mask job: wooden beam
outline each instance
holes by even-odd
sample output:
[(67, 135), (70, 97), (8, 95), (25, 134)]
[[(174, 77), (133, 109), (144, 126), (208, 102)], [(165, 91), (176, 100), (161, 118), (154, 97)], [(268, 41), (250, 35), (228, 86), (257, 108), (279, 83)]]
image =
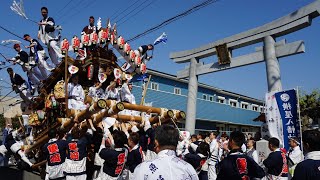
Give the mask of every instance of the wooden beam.
[(319, 16), (320, 14), (320, 0), (318, 0), (305, 6), (292, 13), (289, 14), (271, 22), (256, 28), (251, 29), (247, 31), (225, 38), (194, 49), (178, 52), (171, 53), (170, 57), (174, 62), (178, 63), (182, 63), (189, 62), (191, 58), (197, 58), (199, 59), (214, 55), (216, 52), (215, 47), (221, 44), (227, 43), (228, 48), (235, 49), (262, 42), (264, 37), (269, 36), (278, 37), (294, 32), (311, 25), (311, 20)]
[[(205, 64), (206, 65), (201, 65), (197, 66), (197, 75), (201, 75), (219, 71), (221, 71), (229, 69), (248, 65), (258, 63), (264, 62), (264, 56), (262, 51), (258, 51), (253, 53), (237, 57), (235, 57), (231, 59), (231, 63), (228, 65), (219, 65), (218, 62)], [(305, 48), (304, 43), (303, 41), (297, 41), (295, 42), (278, 46), (276, 48), (276, 54), (277, 58), (280, 58), (296, 54), (303, 53), (305, 52)], [(177, 78), (181, 79), (183, 78), (187, 78), (189, 75), (189, 69), (185, 69), (183, 70), (178, 72), (177, 74)]]

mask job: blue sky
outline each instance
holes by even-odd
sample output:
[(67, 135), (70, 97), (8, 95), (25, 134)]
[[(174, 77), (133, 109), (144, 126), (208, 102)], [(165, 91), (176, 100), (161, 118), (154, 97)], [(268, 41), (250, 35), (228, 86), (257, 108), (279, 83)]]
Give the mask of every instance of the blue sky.
[[(286, 15), (314, 1), (312, 0), (270, 0), (266, 1), (250, 0), (220, 0), (165, 27), (130, 43), (132, 48), (136, 48), (141, 45), (151, 43), (164, 31), (168, 36), (167, 44), (161, 44), (156, 46), (153, 59), (148, 64), (148, 68), (173, 74), (184, 68), (188, 64), (176, 64), (168, 57), (171, 52), (193, 49), (206, 44), (259, 26)], [(89, 16), (102, 17), (102, 26), (105, 26), (107, 18), (116, 16), (116, 12), (121, 12), (136, 0), (109, 1), (103, 0), (73, 0), (63, 9), (62, 9), (70, 0), (24, 0), (25, 11), (28, 17), (37, 21), (41, 19), (40, 9), (43, 5), (49, 8), (49, 16), (54, 18), (63, 28), (62, 36), (70, 39), (74, 35), (79, 35), (83, 27), (87, 25)], [(313, 21), (311, 26), (302, 30), (278, 39), (286, 38), (288, 43), (303, 39), (306, 46), (306, 53), (280, 59), (280, 65), (283, 89), (299, 87), (308, 92), (319, 87), (317, 77), (320, 77), (319, 67), (320, 63), (319, 58), (320, 53), (319, 48), (320, 38), (319, 34), (320, 22), (319, 18)], [(124, 15), (130, 12), (131, 8), (117, 17), (110, 20), (113, 22), (118, 21), (118, 34), (128, 39), (203, 1), (197, 0), (141, 0), (136, 4), (145, 1), (145, 5), (151, 4), (129, 19), (126, 17), (119, 21)], [(253, 65), (207, 75), (200, 76), (199, 81), (216, 87), (256, 98), (263, 99), (267, 90), (266, 72), (264, 63)], [(1, 17), (0, 24), (21, 36), (26, 33), (36, 37), (38, 26), (18, 16), (10, 10), (11, 0), (3, 0), (0, 7)], [(257, 44), (246, 48), (237, 50), (236, 55), (245, 54), (254, 51), (254, 48), (263, 44)], [(14, 50), (0, 46), (0, 51), (9, 57), (16, 55)], [(0, 29), (0, 40), (13, 39), (17, 38)], [(0, 77), (9, 82), (9, 78), (5, 70), (1, 70)], [(206, 58), (205, 62), (216, 61), (216, 57)], [(19, 66), (13, 67), (19, 74), (23, 74)], [(1, 94), (6, 94), (9, 89), (2, 89)], [(9, 86), (5, 82), (0, 82), (0, 86)], [(136, 10), (130, 14), (136, 14)]]

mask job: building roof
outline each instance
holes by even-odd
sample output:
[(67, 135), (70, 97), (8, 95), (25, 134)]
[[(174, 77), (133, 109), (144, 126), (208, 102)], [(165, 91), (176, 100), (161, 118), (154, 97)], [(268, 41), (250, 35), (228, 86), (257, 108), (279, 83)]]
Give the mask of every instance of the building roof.
[[(261, 104), (263, 103), (263, 101), (258, 99), (247, 96), (232, 92), (215, 87), (202, 83), (198, 83), (198, 86), (203, 88), (212, 90), (225, 95), (232, 96), (237, 98), (239, 97), (246, 100), (250, 100), (249, 101)], [(166, 73), (151, 69), (148, 69), (148, 74), (154, 75), (169, 79), (180, 82), (188, 84), (188, 80), (184, 79), (178, 79), (177, 76), (170, 74)]]

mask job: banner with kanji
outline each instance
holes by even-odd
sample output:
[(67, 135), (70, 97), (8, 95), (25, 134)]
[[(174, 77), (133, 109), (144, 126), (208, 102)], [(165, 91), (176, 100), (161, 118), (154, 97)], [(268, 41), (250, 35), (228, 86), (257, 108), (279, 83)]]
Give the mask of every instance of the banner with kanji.
[[(278, 139), (279, 139), (281, 145), (282, 144), (283, 146), (283, 128), (282, 123), (281, 116), (278, 109), (278, 105), (275, 96), (275, 92), (269, 92), (271, 93), (266, 93), (266, 107), (265, 112), (267, 128), (267, 132), (263, 132), (266, 133), (266, 137), (274, 137)], [(266, 129), (263, 130), (266, 131)]]
[(283, 141), (285, 149), (289, 150), (289, 144), (288, 144), (290, 136), (291, 137), (297, 137), (299, 140), (301, 145), (300, 128), (300, 123), (298, 113), (298, 106), (297, 95), (296, 90), (292, 89), (293, 90), (284, 91), (275, 93), (274, 95), (276, 99), (279, 111), (281, 116), (283, 128)]

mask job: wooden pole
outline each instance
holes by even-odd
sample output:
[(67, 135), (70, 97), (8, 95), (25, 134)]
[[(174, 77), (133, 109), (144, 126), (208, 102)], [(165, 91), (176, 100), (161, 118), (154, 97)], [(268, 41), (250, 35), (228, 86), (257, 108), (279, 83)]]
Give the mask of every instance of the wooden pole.
[(144, 88), (143, 95), (142, 93), (142, 98), (140, 104), (140, 105), (144, 105), (144, 102), (145, 98), (149, 83), (151, 79), (151, 75), (149, 75), (148, 81), (145, 87)]
[(67, 49), (65, 56), (64, 60), (65, 58), (65, 107), (66, 117), (68, 117), (68, 51)]
[(124, 108), (130, 110), (134, 110), (143, 112), (147, 112), (150, 108), (152, 114), (153, 113), (161, 114), (161, 108), (154, 107), (148, 106), (139, 105), (135, 104), (125, 103), (127, 102), (122, 102), (124, 106)]

